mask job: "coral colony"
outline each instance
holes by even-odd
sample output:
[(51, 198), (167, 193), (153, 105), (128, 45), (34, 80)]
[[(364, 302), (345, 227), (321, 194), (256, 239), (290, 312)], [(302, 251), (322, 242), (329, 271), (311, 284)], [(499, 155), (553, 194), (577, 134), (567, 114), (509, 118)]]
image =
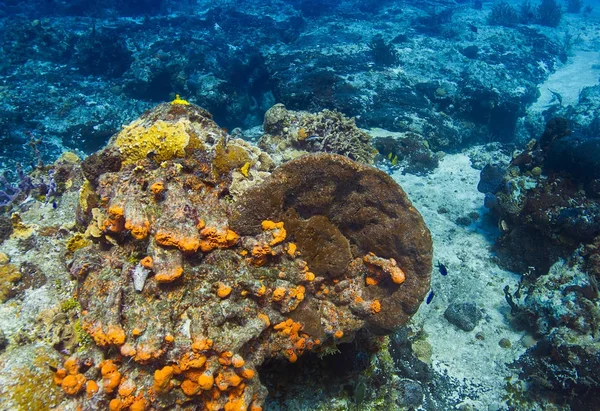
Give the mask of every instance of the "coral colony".
[[(399, 186), (384, 173), (336, 154), (312, 154), (275, 168), (268, 155), (243, 141), (227, 137), (207, 112), (178, 98), (147, 112), (112, 138), (107, 147), (84, 160), (82, 169), (89, 185), (82, 190), (77, 213), (79, 223), (87, 226), (85, 237), (90, 239), (73, 252), (68, 269), (77, 281), (76, 294), (82, 311), (81, 326), (94, 339), (55, 370), (55, 382), (83, 408), (135, 409), (166, 408), (189, 403), (210, 410), (261, 410), (267, 393), (256, 372), (263, 362), (276, 357), (294, 363), (307, 352), (319, 352), (354, 339), (355, 334), (368, 327), (388, 332), (408, 321), (429, 290), (432, 250), (428, 229)], [(237, 192), (237, 202), (228, 201), (231, 192)]]

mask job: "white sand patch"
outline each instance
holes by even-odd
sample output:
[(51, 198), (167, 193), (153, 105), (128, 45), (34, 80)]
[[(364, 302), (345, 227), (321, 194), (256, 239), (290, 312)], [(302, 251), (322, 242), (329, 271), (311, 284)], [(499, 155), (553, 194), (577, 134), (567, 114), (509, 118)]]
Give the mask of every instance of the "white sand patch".
[[(424, 302), (412, 322), (418, 326), (422, 325), (433, 348), (432, 365), (435, 370), (441, 372), (447, 371), (448, 375), (464, 383), (469, 399), (478, 404), (502, 408), (502, 398), (505, 394), (505, 377), (514, 373), (506, 367), (525, 351), (519, 341), (523, 335), (510, 328), (505, 315), (511, 310), (504, 299), (503, 287), (508, 284), (514, 290), (520, 278), (513, 273), (502, 270), (493, 262), (491, 248), (496, 227), (491, 227), (480, 219), (468, 227), (460, 226), (455, 223), (456, 218), (476, 212), (483, 216), (487, 211), (483, 206), (483, 195), (476, 190), (480, 171), (471, 168), (469, 159), (465, 154), (445, 155), (435, 172), (426, 177), (396, 174), (392, 176), (401, 185), (422, 215), (431, 231), (434, 244), (434, 263), (443, 262), (448, 269), (448, 275), (443, 277), (435, 266), (432, 275), (432, 288), (436, 295), (428, 306)], [(483, 318), (473, 332), (466, 332), (449, 323), (443, 316), (445, 310), (452, 302), (472, 302), (482, 309)], [(511, 341), (512, 348), (501, 348), (498, 343), (503, 337)], [(483, 333), (483, 340), (476, 338), (476, 333)], [(446, 209), (446, 213), (437, 212), (442, 207)]]
[(540, 112), (546, 109), (551, 105), (558, 104), (551, 90), (561, 95), (563, 106), (574, 105), (578, 102), (579, 94), (583, 88), (599, 84), (600, 72), (600, 53), (589, 51), (577, 51), (573, 56), (569, 58), (567, 63), (549, 76), (545, 82), (539, 86), (540, 96), (536, 102), (528, 109), (533, 112)]

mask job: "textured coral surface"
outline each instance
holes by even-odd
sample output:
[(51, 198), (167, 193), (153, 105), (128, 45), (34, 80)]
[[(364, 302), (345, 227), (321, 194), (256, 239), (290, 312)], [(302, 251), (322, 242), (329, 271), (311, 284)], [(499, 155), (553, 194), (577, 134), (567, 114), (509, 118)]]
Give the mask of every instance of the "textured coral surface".
[[(267, 394), (257, 375), (257, 368), (267, 359), (280, 358), (294, 363), (305, 351), (319, 352), (353, 340), (357, 332), (365, 327), (382, 333), (404, 324), (417, 309), (429, 287), (432, 251), (430, 233), (400, 187), (384, 173), (339, 155), (315, 154), (293, 160), (269, 173), (272, 163), (264, 153), (240, 140), (232, 139), (212, 121), (208, 113), (193, 105), (166, 103), (148, 112), (112, 139), (109, 146), (82, 164), (94, 186), (82, 189), (78, 219), (87, 226), (86, 235), (92, 243), (76, 250), (68, 268), (78, 284), (76, 296), (82, 307), (82, 327), (95, 342), (63, 364), (56, 373), (56, 382), (84, 408), (137, 409), (180, 409), (191, 404), (207, 410), (260, 410)], [(234, 181), (249, 180), (236, 200), (229, 192)], [(100, 171), (89, 164), (107, 164), (109, 168)], [(117, 151), (121, 161), (113, 161)]]
[[(429, 277), (431, 269), (431, 238), (419, 214), (412, 206), (406, 195), (389, 176), (373, 168), (356, 163), (343, 156), (317, 154), (286, 163), (274, 171), (264, 183), (249, 190), (238, 206), (231, 222), (233, 229), (243, 234), (257, 234), (263, 218), (283, 221), (290, 237), (295, 241), (312, 271), (327, 283), (338, 283), (334, 291), (339, 299), (349, 292), (367, 301), (380, 300), (382, 308), (378, 315), (366, 318), (369, 324), (388, 329), (404, 324), (416, 310), (429, 287)], [(406, 281), (394, 280), (394, 266), (406, 272)], [(349, 268), (358, 270), (356, 274), (349, 276)], [(383, 258), (369, 258), (369, 252)], [(354, 309), (351, 302), (348, 309)], [(366, 267), (366, 274), (361, 278)]]

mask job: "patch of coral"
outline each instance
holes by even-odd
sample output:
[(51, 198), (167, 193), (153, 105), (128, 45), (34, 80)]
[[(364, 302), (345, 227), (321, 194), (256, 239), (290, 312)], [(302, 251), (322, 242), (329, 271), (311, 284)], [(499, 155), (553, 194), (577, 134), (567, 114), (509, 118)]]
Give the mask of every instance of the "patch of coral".
[[(93, 244), (75, 251), (69, 270), (78, 281), (77, 296), (82, 308), (82, 325), (96, 343), (83, 354), (93, 359), (84, 374), (74, 367), (57, 370), (56, 376), (66, 393), (74, 396), (83, 408), (94, 406), (114, 410), (171, 409), (238, 410), (260, 410), (268, 392), (257, 376), (257, 368), (270, 357), (294, 362), (307, 351), (318, 351), (353, 339), (356, 332), (370, 324), (387, 330), (406, 322), (415, 311), (429, 286), (431, 263), (431, 241), (426, 227), (399, 187), (378, 171), (335, 155), (309, 156), (287, 164), (263, 180), (246, 178), (244, 194), (236, 200), (229, 195), (234, 175), (252, 176), (253, 171), (269, 174), (263, 153), (248, 148), (247, 143), (229, 139), (204, 110), (190, 104), (161, 104), (115, 136), (107, 148), (91, 157), (94, 162), (119, 150), (122, 168), (97, 175), (93, 184), (99, 207), (81, 217), (89, 224), (88, 235)], [(345, 211), (345, 205), (384, 204), (369, 207), (369, 231), (355, 231), (364, 226), (361, 211)], [(367, 277), (379, 277), (376, 287), (365, 284)], [(389, 228), (404, 226), (401, 238)], [(346, 193), (349, 198), (336, 198), (336, 193)], [(311, 179), (328, 185), (322, 188)]]

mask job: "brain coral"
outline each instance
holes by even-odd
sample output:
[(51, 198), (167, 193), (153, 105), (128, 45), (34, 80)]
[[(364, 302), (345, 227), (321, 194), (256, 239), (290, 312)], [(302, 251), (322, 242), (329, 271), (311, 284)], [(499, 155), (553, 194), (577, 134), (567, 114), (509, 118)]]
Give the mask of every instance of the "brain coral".
[[(80, 210), (80, 220), (86, 222), (91, 245), (76, 251), (68, 267), (78, 283), (77, 296), (82, 308), (82, 326), (96, 342), (71, 360), (86, 365), (71, 372), (66, 367), (57, 371), (62, 382), (71, 374), (95, 388), (75, 392), (72, 399), (85, 409), (152, 409), (260, 410), (267, 393), (257, 376), (257, 367), (272, 357), (294, 362), (305, 352), (324, 350), (351, 339), (365, 326), (384, 332), (405, 323), (417, 309), (429, 286), (432, 255), (430, 233), (400, 187), (382, 172), (335, 154), (309, 155), (287, 163), (271, 172), (264, 154), (242, 141), (229, 138), (202, 109), (191, 105), (162, 104), (136, 122), (149, 130), (167, 123), (184, 124), (179, 141), (188, 141), (184, 149), (162, 157), (132, 154), (132, 147), (149, 147), (144, 141), (120, 148), (121, 165), (94, 176), (94, 191), (96, 208)], [(253, 182), (236, 201), (228, 194), (233, 176)], [(114, 156), (118, 137), (91, 160), (99, 164), (104, 155)], [(248, 168), (268, 174), (266, 178), (253, 180)], [(246, 174), (239, 170), (242, 158)]]
[(411, 204), (406, 195), (392, 178), (376, 169), (354, 162), (343, 156), (327, 154), (316, 154), (303, 157), (285, 164), (276, 169), (264, 183), (249, 190), (241, 201), (230, 223), (233, 229), (243, 235), (258, 234), (261, 220), (268, 219), (283, 221), (291, 241), (295, 242), (302, 251), (302, 256), (314, 272), (328, 281), (346, 280), (356, 261), (371, 253), (386, 259), (392, 259), (408, 274), (403, 286), (396, 288), (388, 281), (388, 287), (364, 287), (362, 283), (342, 286), (359, 287), (354, 291), (368, 300), (380, 299), (383, 310), (376, 316), (368, 318), (368, 323), (391, 329), (405, 323), (416, 310), (429, 287), (429, 277), (431, 269), (431, 237), (420, 215)]

